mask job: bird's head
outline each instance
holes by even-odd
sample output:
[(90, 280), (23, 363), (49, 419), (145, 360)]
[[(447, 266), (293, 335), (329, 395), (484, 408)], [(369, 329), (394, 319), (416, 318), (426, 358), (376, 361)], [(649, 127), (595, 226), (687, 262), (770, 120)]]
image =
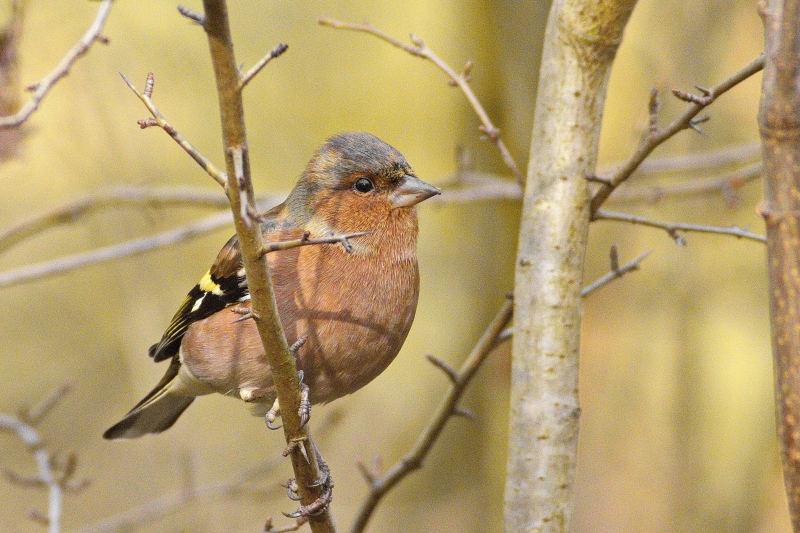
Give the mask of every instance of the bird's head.
[(386, 143), (371, 134), (359, 132), (347, 132), (331, 137), (316, 153), (287, 200), (286, 207), (299, 222), (328, 227), (334, 232), (372, 231), (388, 219), (414, 219), (413, 205), (440, 193), (439, 189), (417, 178), (413, 170), (402, 154)]

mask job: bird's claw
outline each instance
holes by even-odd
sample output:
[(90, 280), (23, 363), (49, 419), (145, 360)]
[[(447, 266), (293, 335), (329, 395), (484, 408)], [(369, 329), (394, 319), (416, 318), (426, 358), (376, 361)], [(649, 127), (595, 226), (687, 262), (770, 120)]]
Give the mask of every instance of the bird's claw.
[[(286, 517), (295, 518), (317, 516), (325, 511), (333, 499), (332, 495), (334, 484), (329, 467), (315, 445), (313, 447), (317, 460), (318, 467), (320, 474), (319, 479), (307, 487), (311, 489), (320, 489), (320, 496), (309, 505), (300, 507), (291, 514), (283, 513)], [(292, 482), (297, 483), (293, 480), (289, 481)]]
[(251, 308), (248, 306), (234, 306), (236, 307), (231, 307), (231, 311), (236, 314), (243, 315), (232, 322), (237, 323), (254, 317), (255, 316), (252, 312)]
[(303, 371), (299, 371), (298, 374), (300, 380), (299, 384), (300, 396), (300, 401), (298, 410), (298, 414), (300, 419), (300, 428), (304, 427), (310, 419), (311, 411), (311, 403), (309, 399), (309, 387), (303, 381)]
[(267, 426), (270, 430), (275, 430), (280, 429), (283, 425), (275, 425), (275, 421), (280, 412), (280, 405), (278, 399), (276, 398), (272, 406), (265, 416), (265, 422)]
[(287, 497), (291, 500), (295, 501), (299, 501), (301, 498), (299, 494), (299, 487), (295, 479), (296, 478), (290, 478), (285, 486), (287, 493)]
[[(309, 387), (303, 383), (304, 373), (301, 369), (298, 373), (300, 394), (300, 402), (298, 410), (298, 415), (300, 419), (300, 428), (306, 425), (310, 419), (311, 409), (311, 403), (309, 399)], [(275, 422), (280, 413), (280, 405), (277, 397), (272, 406), (265, 416), (265, 421), (268, 428), (274, 430), (281, 428), (283, 425), (276, 425)], [(251, 401), (250, 399), (243, 396), (244, 401)], [(300, 340), (304, 341), (304, 338)]]
[(331, 481), (331, 484), (325, 488), (319, 498), (307, 506), (302, 506), (292, 513), (281, 513), (290, 518), (295, 518), (317, 516), (324, 512), (328, 507), (332, 500), (332, 489), (333, 485)]

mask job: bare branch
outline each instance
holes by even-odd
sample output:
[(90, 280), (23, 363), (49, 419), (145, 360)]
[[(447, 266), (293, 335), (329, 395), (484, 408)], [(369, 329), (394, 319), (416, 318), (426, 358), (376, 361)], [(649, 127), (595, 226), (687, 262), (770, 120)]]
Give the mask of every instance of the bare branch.
[[(104, 191), (100, 191), (77, 198), (57, 207), (31, 216), (0, 232), (0, 253), (4, 252), (26, 239), (58, 226), (75, 222), (86, 216), (104, 209), (127, 206), (141, 207), (182, 206), (223, 208), (228, 206), (227, 198), (216, 190), (204, 190), (186, 187), (119, 186)], [(278, 193), (260, 198), (259, 202), (262, 208), (275, 206), (286, 195)]]
[(241, 75), (239, 83), (239, 90), (242, 90), (252, 78), (256, 76), (271, 60), (276, 58), (283, 54), (288, 49), (288, 45), (284, 44), (279, 44), (268, 53), (251, 68), (248, 71)]
[(764, 58), (763, 54), (753, 62), (726, 80), (709, 89), (703, 89), (704, 93), (703, 101), (692, 101), (684, 113), (663, 130), (651, 130), (642, 140), (628, 161), (610, 174), (607, 184), (603, 184), (593, 195), (591, 210), (595, 214), (614, 190), (630, 176), (656, 147), (679, 132), (688, 128), (696, 127), (698, 114), (706, 107), (727, 91), (764, 68)]
[[(695, 173), (701, 171), (714, 169), (722, 166), (743, 164), (761, 157), (761, 146), (757, 143), (745, 143), (745, 144), (725, 146), (721, 148), (693, 153), (660, 157), (649, 157), (640, 164), (636, 171), (638, 176), (670, 172), (686, 172)], [(620, 166), (624, 163), (613, 164), (611, 168)]]
[(71, 386), (69, 383), (65, 383), (55, 389), (47, 396), (36, 405), (22, 408), (18, 414), (18, 416), (22, 422), (34, 426), (41, 422), (41, 420), (51, 412), (54, 407), (58, 405), (65, 396), (70, 392)]
[(114, 0), (102, 0), (96, 16), (92, 24), (81, 38), (65, 55), (54, 68), (54, 69), (37, 83), (31, 87), (33, 94), (30, 100), (14, 115), (0, 117), (0, 128), (8, 128), (17, 127), (24, 123), (38, 108), (42, 101), (53, 86), (62, 78), (66, 76), (72, 66), (81, 56), (85, 54), (94, 42), (98, 41), (105, 44), (108, 40), (101, 38), (101, 33), (110, 12)]
[[(615, 264), (613, 252), (612, 253), (612, 264), (609, 272), (581, 290), (581, 297), (585, 298), (600, 288), (606, 285), (612, 281), (628, 273), (639, 269), (641, 263), (651, 252), (651, 250), (647, 250), (621, 267), (617, 264)], [(504, 342), (510, 340), (513, 336), (513, 327), (509, 327), (504, 330), (498, 335), (495, 346), (498, 346)], [(616, 250), (616, 246), (612, 246), (612, 250)]]
[(621, 188), (608, 200), (616, 204), (630, 204), (644, 202), (654, 204), (663, 199), (674, 199), (687, 198), (706, 195), (712, 193), (721, 192), (730, 198), (734, 198), (735, 193), (747, 184), (752, 182), (761, 177), (763, 170), (763, 163), (759, 162), (735, 171), (724, 177), (704, 180), (697, 180), (665, 186), (657, 186)]
[[(15, 433), (27, 446), (37, 463), (38, 473), (34, 478), (23, 478), (9, 471), (4, 472), (11, 483), (16, 483), (26, 486), (43, 486), (47, 487), (49, 494), (48, 510), (46, 515), (32, 511), (31, 517), (41, 517), (41, 521), (48, 527), (50, 533), (59, 533), (61, 529), (62, 499), (63, 499), (64, 485), (73, 472), (68, 472), (63, 478), (59, 478), (53, 468), (53, 460), (46, 448), (44, 440), (32, 424), (24, 421), (17, 417), (0, 413), (0, 431), (9, 431)], [(62, 397), (64, 392), (62, 387), (54, 393), (34, 411), (42, 414), (48, 410)]]
[(227, 175), (216, 167), (213, 163), (198, 150), (173, 127), (170, 125), (156, 107), (151, 98), (154, 79), (153, 73), (148, 73), (148, 76), (146, 85), (150, 90), (143, 93), (137, 90), (130, 80), (125, 76), (121, 74), (122, 78), (128, 86), (144, 104), (151, 113), (153, 118), (139, 121), (139, 125), (143, 129), (154, 126), (160, 127), (174, 139), (201, 167), (210, 176), (225, 189), (227, 188)]
[(370, 234), (372, 232), (361, 232), (339, 235), (332, 235), (328, 237), (309, 239), (310, 232), (306, 232), (302, 238), (293, 240), (273, 242), (269, 242), (265, 243), (262, 252), (264, 254), (276, 251), (311, 245), (332, 244), (341, 244), (347, 253), (352, 253), (353, 249), (351, 244), (349, 243), (349, 239), (360, 237)]
[(421, 467), (423, 461), (432, 448), (449, 419), (462, 413), (456, 405), (480, 366), (496, 345), (497, 338), (512, 317), (513, 303), (509, 298), (487, 328), (458, 372), (457, 379), (451, 378), (452, 383), (441, 404), (411, 450), (383, 476), (378, 477), (376, 473), (367, 471), (366, 478), (371, 481), (368, 493), (360, 508), (356, 519), (351, 529), (351, 533), (359, 533), (364, 530), (375, 509), (385, 494), (410, 473)]
[(617, 264), (615, 264), (612, 255), (612, 266), (609, 272), (581, 290), (581, 297), (584, 298), (605, 285), (629, 272), (639, 269), (641, 263), (651, 252), (651, 250), (647, 250), (621, 267)]
[(452, 383), (456, 384), (458, 383), (459, 375), (457, 371), (444, 361), (436, 357), (431, 354), (426, 354), (426, 358), (435, 366), (444, 372), (447, 377), (449, 378)]
[(79, 268), (90, 265), (139, 254), (161, 247), (173, 244), (206, 234), (232, 223), (232, 218), (229, 212), (224, 212), (202, 219), (197, 222), (152, 236), (129, 241), (119, 244), (59, 258), (54, 260), (0, 272), (0, 289), (33, 281)]
[(195, 23), (201, 26), (205, 25), (205, 16), (184, 6), (179, 5), (177, 8), (180, 14)]
[(678, 245), (685, 246), (686, 242), (679, 232), (696, 232), (729, 235), (752, 240), (763, 243), (766, 243), (766, 237), (752, 233), (744, 229), (737, 227), (725, 227), (680, 223), (672, 223), (656, 221), (635, 215), (599, 210), (594, 217), (595, 220), (609, 220), (642, 225), (665, 230), (675, 241)]
[(336, 529), (328, 506), (329, 498), (320, 508), (314, 507), (330, 497), (329, 486), (319, 485), (321, 458), (311, 439), (309, 426), (300, 419), (300, 382), (295, 359), (289, 348), (279, 317), (266, 256), (262, 253), (264, 240), (259, 224), (254, 224), (249, 212), (255, 209), (253, 188), (250, 171), (239, 70), (236, 62), (225, 0), (203, 0), (206, 33), (217, 86), (227, 173), (237, 178), (227, 180), (226, 192), (230, 202), (251, 298), (251, 309), (272, 374), (275, 389), (282, 413), (284, 435), (287, 443), (303, 440), (299, 447), (304, 453), (291, 453), (291, 460), (303, 505), (297, 512), (314, 509), (316, 517), (310, 523), (313, 533), (332, 532)]
[(500, 137), (500, 130), (494, 126), (485, 110), (469, 85), (469, 73), (472, 67), (472, 62), (468, 62), (462, 74), (457, 73), (426, 46), (423, 40), (411, 34), (411, 40), (414, 45), (408, 45), (392, 37), (378, 29), (368, 24), (357, 24), (347, 23), (325, 18), (320, 18), (317, 23), (337, 29), (345, 29), (367, 33), (387, 42), (415, 56), (429, 60), (439, 68), (449, 77), (452, 84), (459, 87), (483, 124), (479, 128), (497, 147), (504, 163), (510, 170), (516, 179), (521, 180), (521, 174), (515, 161)]

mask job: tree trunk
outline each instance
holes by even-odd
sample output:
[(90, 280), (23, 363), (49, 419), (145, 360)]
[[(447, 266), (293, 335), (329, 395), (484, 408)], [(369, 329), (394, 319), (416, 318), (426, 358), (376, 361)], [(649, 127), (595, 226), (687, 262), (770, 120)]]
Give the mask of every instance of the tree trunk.
[(508, 471), (505, 494), (505, 532), (564, 532), (573, 530), (573, 501), (579, 415), (578, 380), (582, 277), (590, 216), (590, 190), (586, 176), (595, 170), (603, 108), (610, 69), (635, 0), (600, 1), (556, 0), (552, 4), (544, 44), (516, 266), (513, 362), (512, 366)]
[(800, 10), (800, 2), (796, 0), (774, 1), (759, 5), (765, 24), (766, 58), (759, 115), (759, 123), (763, 146), (764, 164), (764, 200), (760, 208), (766, 224), (771, 324), (775, 375), (777, 423), (789, 509), (794, 531), (800, 531), (800, 99), (798, 93)]

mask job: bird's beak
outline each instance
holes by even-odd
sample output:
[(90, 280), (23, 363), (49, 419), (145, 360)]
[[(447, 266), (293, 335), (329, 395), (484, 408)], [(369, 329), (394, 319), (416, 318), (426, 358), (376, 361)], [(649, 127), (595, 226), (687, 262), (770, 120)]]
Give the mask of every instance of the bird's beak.
[(410, 207), (431, 197), (436, 195), (441, 194), (441, 190), (413, 176), (407, 174), (389, 197), (392, 209), (403, 207)]

